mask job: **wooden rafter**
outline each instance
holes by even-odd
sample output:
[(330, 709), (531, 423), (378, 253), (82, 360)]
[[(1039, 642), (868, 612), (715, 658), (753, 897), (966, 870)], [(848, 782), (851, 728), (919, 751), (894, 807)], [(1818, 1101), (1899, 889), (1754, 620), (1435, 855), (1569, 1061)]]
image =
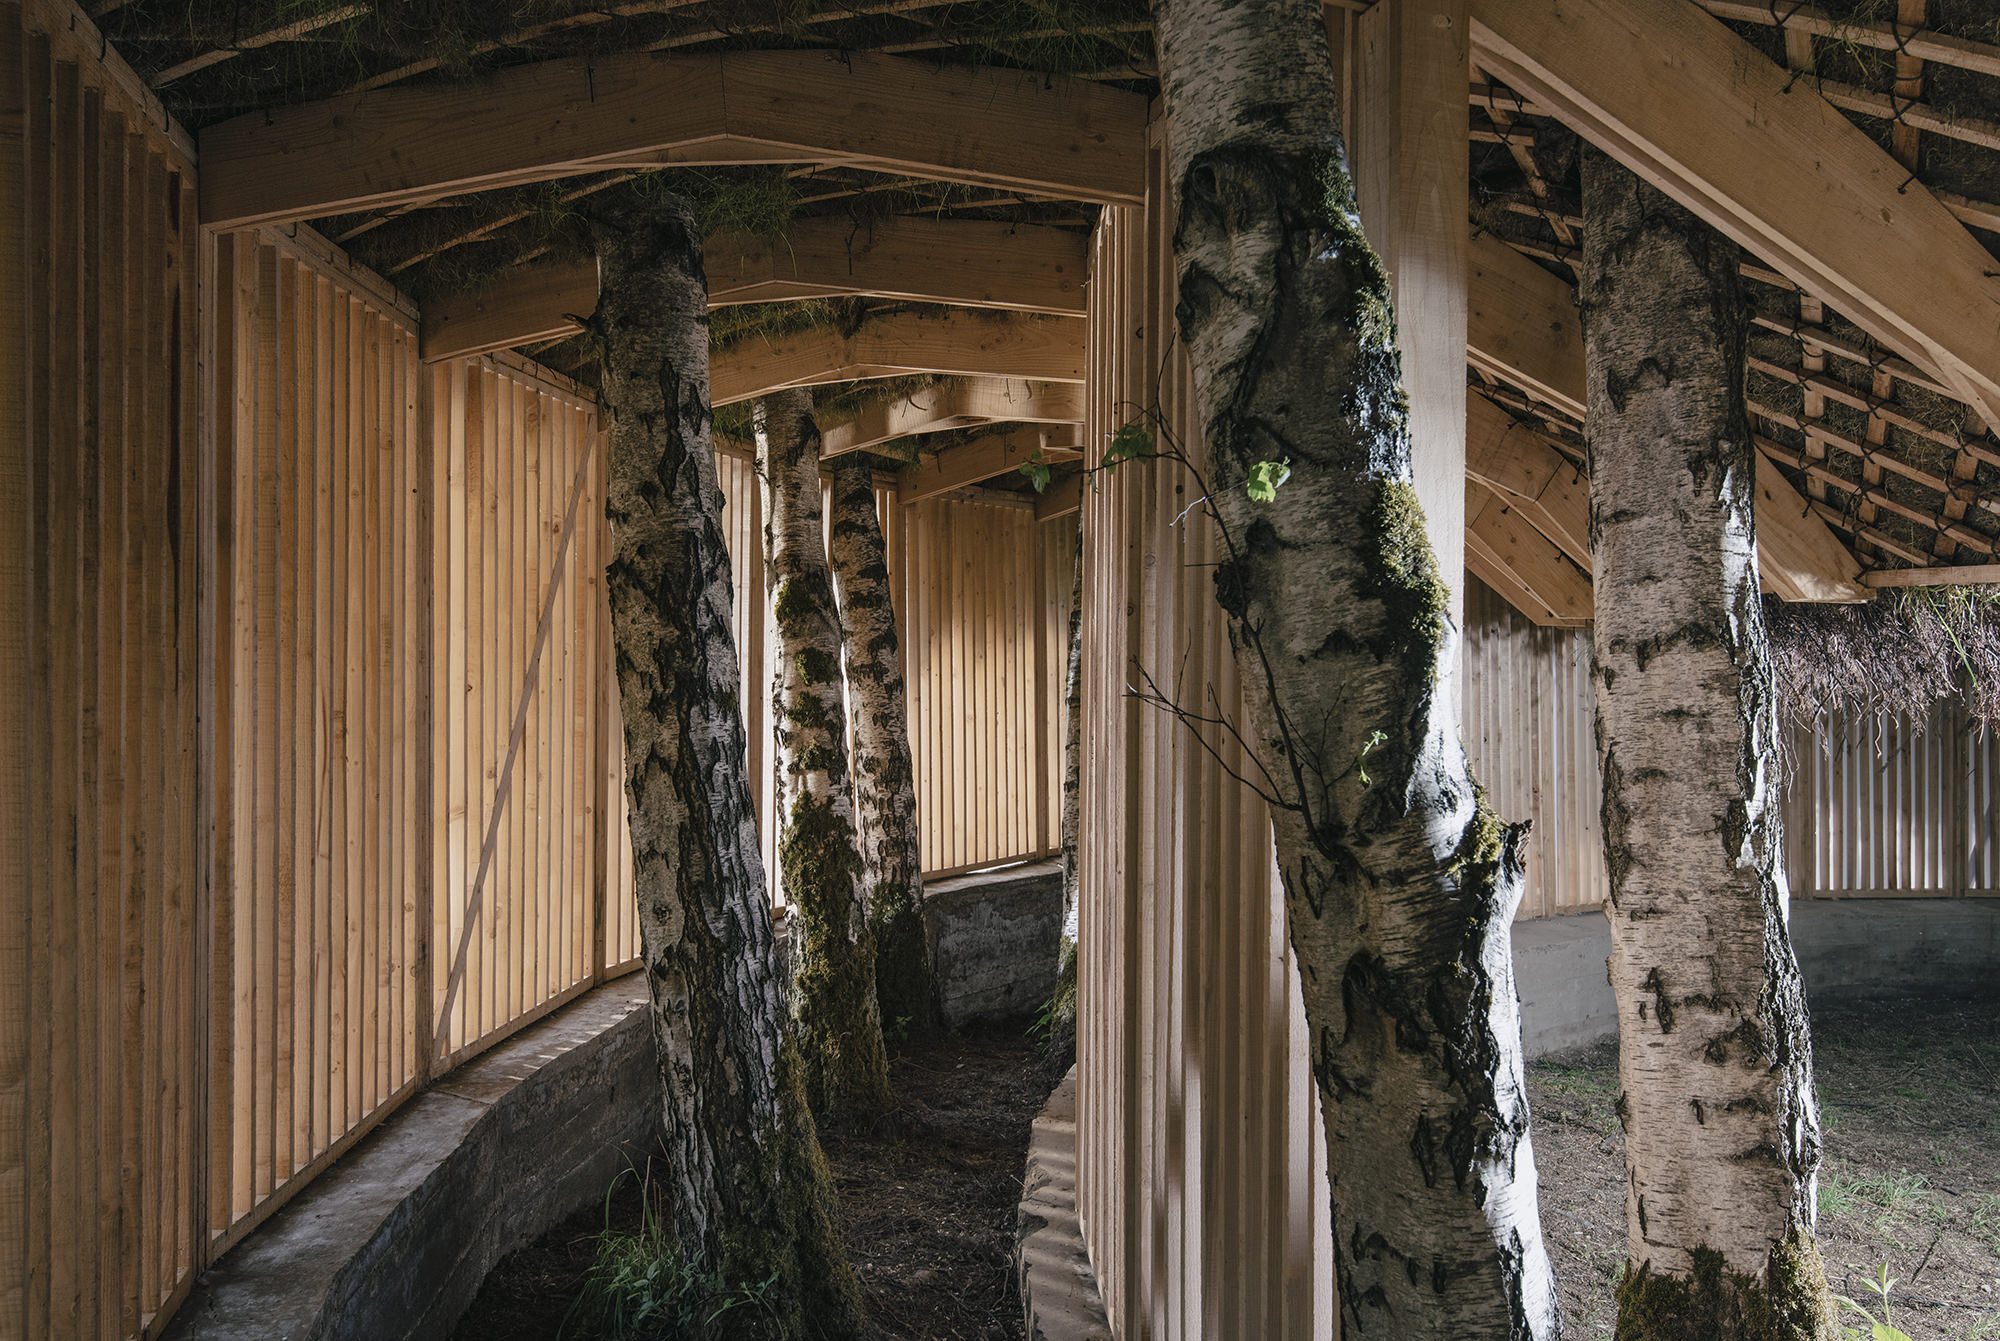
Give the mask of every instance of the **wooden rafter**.
[(1066, 431), (1030, 425), (1014, 425), (945, 449), (930, 461), (906, 468), (900, 476), (899, 499), (906, 504), (941, 495), (1016, 471), (1039, 453), (1039, 459), (1052, 464), (1077, 460), (1082, 455)]
[[(1530, 392), (1535, 399), (1581, 425), (1585, 410), (1585, 376), (1581, 327), (1568, 284), (1488, 238), (1475, 242), (1471, 265), (1468, 328), (1468, 359), (1474, 366)], [(1770, 462), (1760, 459), (1758, 476), (1760, 563), (1764, 578), (1771, 589), (1787, 600), (1850, 601), (1867, 599), (1868, 593), (1854, 581), (1861, 566)]]
[(870, 319), (850, 336), (828, 327), (770, 341), (754, 337), (713, 355), (710, 370), (711, 402), (721, 407), (783, 388), (915, 374), (1010, 378), (1083, 383), (1085, 363), (1085, 323), (1073, 319), (1045, 318), (1016, 313), (947, 312), (942, 315), (904, 311)]
[(1576, 627), (1591, 619), (1593, 612), (1592, 586), (1588, 575), (1513, 506), (1512, 501), (1469, 478), (1466, 484), (1466, 544), (1468, 568), (1492, 586), (1537, 624)]
[(1964, 397), (1992, 419), (2000, 401), (2000, 287), (1990, 256), (1910, 173), (1823, 98), (1685, 0), (1474, 0), (1473, 37), (1479, 63), (1553, 113), (1887, 345), (1926, 353)]
[(984, 377), (956, 379), (919, 390), (905, 396), (881, 399), (864, 407), (853, 420), (823, 429), (822, 455), (829, 457), (870, 448), (898, 438), (994, 422), (1057, 424), (1081, 423), (1084, 419), (1082, 389), (1073, 384)]
[[(773, 242), (737, 233), (713, 235), (705, 244), (711, 307), (817, 297), (857, 295), (1082, 317), (1088, 238), (1059, 229), (971, 220), (889, 218), (861, 228), (843, 217), (796, 220), (789, 238)], [(435, 301), (427, 307), (420, 339), (426, 361), (524, 345), (578, 331), (598, 300), (594, 262), (514, 267), (480, 290)]]
[(223, 229), (298, 220), (599, 170), (704, 164), (828, 162), (1088, 201), (1143, 202), (1145, 98), (1085, 82), (1054, 85), (1011, 71), (956, 69), (856, 52), (736, 51), (699, 57), (638, 54), (526, 64), (480, 80), (434, 87), (385, 89), (245, 115), (209, 128), (201, 135), (202, 222)]

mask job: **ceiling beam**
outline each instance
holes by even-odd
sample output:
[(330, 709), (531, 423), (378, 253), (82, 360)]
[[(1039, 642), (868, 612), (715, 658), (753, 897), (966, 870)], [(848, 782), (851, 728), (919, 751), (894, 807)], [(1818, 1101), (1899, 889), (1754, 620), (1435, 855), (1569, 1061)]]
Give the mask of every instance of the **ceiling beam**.
[[(1565, 415), (1582, 422), (1585, 409), (1585, 370), (1581, 324), (1568, 283), (1520, 256), (1517, 265), (1475, 243), (1468, 310), (1468, 361), (1526, 390)], [(1861, 564), (1791, 486), (1780, 471), (1759, 454), (1757, 522), (1761, 579), (1785, 600), (1848, 602), (1868, 600), (1871, 593), (1855, 581)], [(1469, 417), (1479, 411), (1476, 396), (1470, 398)]]
[(1079, 423), (1083, 421), (1082, 387), (1071, 383), (985, 377), (960, 379), (942, 383), (901, 396), (885, 398), (864, 406), (853, 420), (823, 429), (822, 457), (830, 457), (874, 447), (897, 438), (988, 422)]
[(724, 406), (784, 388), (915, 374), (1013, 378), (1080, 383), (1085, 379), (1085, 322), (1067, 319), (956, 310), (940, 314), (904, 311), (871, 318), (850, 336), (828, 327), (770, 340), (754, 336), (710, 356), (711, 405)]
[(1470, 480), (1503, 497), (1587, 574), (1591, 566), (1588, 527), (1589, 480), (1566, 458), (1545, 442), (1536, 432), (1481, 395), (1468, 395), (1467, 434), (1467, 473)]
[(1035, 507), (1037, 522), (1045, 522), (1078, 513), (1081, 509), (1083, 476), (1078, 473), (1050, 483), (1037, 497)]
[[(891, 218), (860, 226), (845, 217), (796, 219), (788, 237), (770, 241), (735, 232), (713, 234), (703, 244), (710, 306), (841, 296), (861, 296), (1074, 316), (1084, 316), (1088, 236), (1055, 228), (958, 219)], [(578, 332), (597, 303), (598, 276), (594, 261), (516, 266), (479, 289), (433, 301), (424, 308), (419, 347), (426, 362), (530, 344)]]
[(1592, 585), (1588, 575), (1536, 528), (1504, 497), (1469, 479), (1466, 484), (1466, 566), (1537, 624), (1578, 628), (1593, 617)]
[(1053, 464), (1077, 460), (1081, 455), (1069, 433), (1058, 430), (1058, 437), (1047, 428), (1029, 425), (1015, 425), (942, 450), (932, 460), (906, 468), (900, 475), (899, 498), (902, 503), (912, 503), (960, 489), (1015, 471), (1039, 452), (1041, 461)]
[(1958, 585), (1987, 585), (2000, 584), (2000, 563), (1982, 565), (1940, 566), (1870, 571), (1862, 574), (1861, 581), (1872, 588), (1953, 586)]
[(558, 60), (514, 67), (481, 79), (415, 88), (381, 89), (255, 112), (210, 127), (200, 134), (201, 222), (220, 229), (288, 222), (613, 168), (791, 162), (828, 163), (1090, 202), (1144, 203), (1146, 97), (1082, 80), (1051, 81), (1018, 71), (966, 69), (862, 52), (736, 51), (696, 56), (639, 53)]
[(1474, 58), (1484, 67), (1885, 344), (1933, 363), (1989, 422), (2000, 422), (2000, 279), (1986, 250), (1909, 171), (1796, 75), (1774, 63), (1688, 0), (1472, 0)]

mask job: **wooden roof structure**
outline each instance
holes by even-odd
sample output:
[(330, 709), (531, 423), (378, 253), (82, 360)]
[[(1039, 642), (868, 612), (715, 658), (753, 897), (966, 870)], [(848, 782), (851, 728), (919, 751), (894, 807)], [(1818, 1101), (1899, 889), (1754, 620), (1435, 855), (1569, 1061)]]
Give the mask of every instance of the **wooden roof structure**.
[[(980, 413), (881, 408), (848, 438), (1054, 422), (1055, 387), (1082, 381), (1086, 235), (1098, 207), (1140, 201), (1155, 66), (1146, 8), (1132, 0), (901, 0), (819, 9), (730, 0), (645, 0), (596, 8), (554, 0), (504, 10), (443, 0), (406, 10), (340, 0), (266, 7), (205, 0), (112, 0), (95, 11), (106, 37), (199, 141), (204, 224), (308, 223), (420, 298), (426, 358), (513, 347), (588, 379), (587, 359), (570, 339), (594, 300), (595, 277), (572, 220), (583, 199), (653, 189), (664, 167), (715, 207), (710, 268), (716, 306), (834, 298), (849, 302), (838, 325), (746, 339), (716, 355), (718, 405), (777, 388), (919, 374), (960, 380), (945, 400), (1013, 379), (1030, 414), (986, 395)], [(1759, 478), (1766, 584), (1785, 600), (1862, 600), (1873, 586), (2000, 581), (2000, 23), (1943, 3), (1752, 3), (1712, 0), (1474, 0), (1467, 102), (1473, 235), (1469, 287), (1468, 564), (1534, 619), (1574, 625), (1591, 613), (1580, 340), (1571, 268), (1582, 229), (1576, 161), (1579, 136), (1611, 151), (1744, 246), (1755, 318), (1746, 397), (1763, 459)]]

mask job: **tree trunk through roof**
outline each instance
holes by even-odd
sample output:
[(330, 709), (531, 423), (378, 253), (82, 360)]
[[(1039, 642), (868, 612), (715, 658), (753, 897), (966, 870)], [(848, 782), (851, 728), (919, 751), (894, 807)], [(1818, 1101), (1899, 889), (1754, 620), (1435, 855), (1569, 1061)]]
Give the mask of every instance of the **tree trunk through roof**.
[[(1458, 644), (1418, 501), (1387, 276), (1359, 230), (1322, 19), (1317, 0), (1162, 0), (1156, 10), (1176, 218), (1180, 329), (1189, 349), (1207, 480), (1223, 552), (1213, 577), (1246, 691), (1253, 782), (1268, 794), (1325, 1127), (1343, 1337), (1553, 1338), (1560, 1332), (1553, 1278), (1539, 1226), (1509, 934), (1521, 890), (1523, 829), (1501, 825), (1470, 778), (1451, 695), (1438, 686)], [(1291, 469), (1272, 501), (1254, 501), (1245, 486), (1263, 462)]]
[(1743, 398), (1748, 313), (1737, 247), (1602, 153), (1586, 149), (1580, 298), (1586, 346), (1593, 566), (1598, 592), (1593, 667), (1612, 936), (1610, 979), (1618, 1001), (1630, 1267), (1620, 1288), (1620, 1338), (1822, 1338), (1835, 1334), (1826, 1281), (1812, 1234), (1812, 1183), (1820, 1155), (1806, 1005), (1789, 935), (1774, 744), (1779, 729), (1759, 585), (1753, 515), (1757, 464)]
[(732, 591), (708, 405), (706, 297), (697, 224), (682, 203), (667, 200), (643, 216), (595, 220), (591, 227), (604, 285), (593, 327), (602, 344), (602, 406), (610, 445), (606, 513), (612, 527), (612, 555), (605, 572), (622, 713), (638, 916), (660, 1065), (674, 1232), (683, 1252), (739, 1290), (766, 1282), (771, 1315), (750, 1321), (746, 1335), (799, 1335), (806, 1317), (830, 1336), (859, 1335), (862, 1324), (855, 1284), (834, 1224), (830, 1179), (806, 1105), (797, 1051), (784, 1037), (769, 905), (747, 772), (731, 621)]
[(839, 615), (844, 649), (855, 786), (854, 809), (866, 882), (868, 923), (875, 941), (875, 987), (883, 1027), (910, 1037), (929, 1037), (941, 1029), (942, 1015), (923, 912), (921, 854), (907, 704), (884, 539), (877, 510), (872, 467), (859, 453), (834, 458), (831, 473), (830, 555), (839, 586)]
[(790, 1010), (811, 1106), (820, 1122), (869, 1127), (891, 1107), (876, 988), (874, 942), (868, 928), (849, 774), (840, 622), (825, 554), (818, 432), (810, 390), (794, 389), (764, 397), (755, 406), (757, 465), (763, 484), (767, 589), (779, 642), (771, 705), (775, 734), (777, 849), (782, 893), (790, 912), (793, 971)]

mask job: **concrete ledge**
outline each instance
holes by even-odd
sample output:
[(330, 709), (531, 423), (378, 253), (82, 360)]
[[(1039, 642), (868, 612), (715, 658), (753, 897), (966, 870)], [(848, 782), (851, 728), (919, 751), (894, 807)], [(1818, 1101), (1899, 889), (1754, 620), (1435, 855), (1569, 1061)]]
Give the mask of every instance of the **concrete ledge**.
[(1031, 1016), (1045, 1005), (1055, 988), (1062, 909), (1062, 876), (1059, 862), (1041, 862), (930, 882), (925, 885), (925, 916), (948, 1024), (958, 1029), (976, 1021), (1011, 1021)]
[(1111, 1341), (1112, 1335), (1084, 1245), (1077, 1215), (1075, 1137), (1076, 1072), (1073, 1066), (1033, 1123), (1022, 1196), (1017, 1212), (1016, 1262), (1028, 1341)]
[[(1811, 1001), (1992, 992), (2000, 979), (2000, 898), (1959, 899), (1793, 899), (1792, 936)], [(1517, 985), (1521, 999), (1524, 1052), (1531, 1058), (1617, 1034), (1617, 1014), (1605, 967), (1610, 951), (1609, 926), (1600, 912), (1517, 922), (1513, 929)]]
[(598, 1199), (629, 1158), (641, 1162), (658, 1135), (657, 1074), (644, 979), (634, 976), (596, 989), (461, 1068), (407, 1104), (208, 1271), (165, 1335), (190, 1341), (383, 1341), (447, 1336), (497, 1260)]

